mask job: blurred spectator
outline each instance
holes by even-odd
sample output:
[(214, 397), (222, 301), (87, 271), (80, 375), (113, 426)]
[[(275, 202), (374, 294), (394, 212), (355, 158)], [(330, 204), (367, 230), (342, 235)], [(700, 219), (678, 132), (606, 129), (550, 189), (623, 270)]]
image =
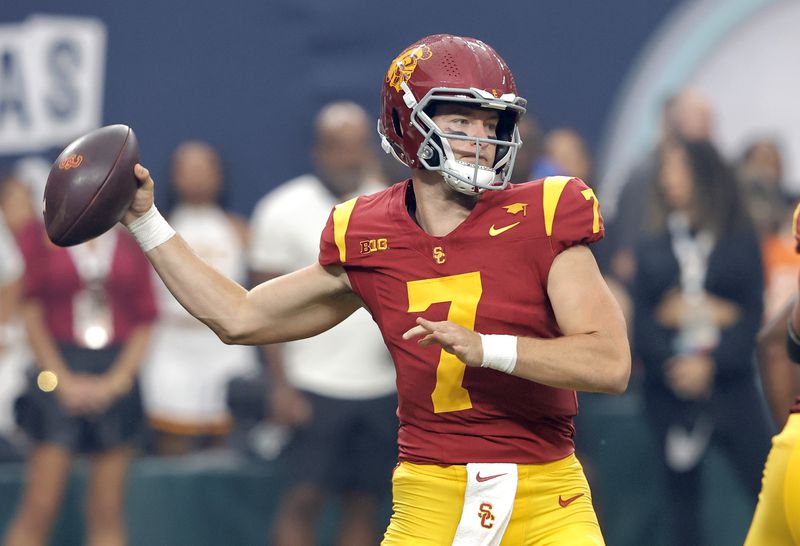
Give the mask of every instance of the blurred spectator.
[(800, 258), (795, 252), (795, 242), (791, 230), (791, 200), (784, 191), (783, 164), (779, 147), (775, 141), (770, 139), (761, 139), (753, 142), (746, 149), (738, 165), (738, 177), (743, 196), (760, 236), (761, 240), (765, 271), (765, 316), (768, 320), (792, 297), (796, 290), (797, 271), (800, 266)]
[(576, 130), (565, 128), (551, 130), (545, 137), (545, 155), (552, 163), (560, 175), (577, 177), (589, 182), (593, 180), (592, 159), (585, 141)]
[(5, 544), (11, 546), (46, 543), (64, 495), (74, 455), (91, 456), (86, 509), (87, 544), (120, 545), (125, 544), (124, 503), (125, 478), (143, 420), (136, 376), (149, 339), (150, 326), (156, 315), (149, 265), (131, 237), (119, 227), (89, 242), (67, 249), (51, 245), (40, 222), (30, 222), (19, 235), (19, 245), (25, 258), (23, 316), (39, 373), (31, 373), (26, 392), (16, 401), (17, 420), (34, 444), (29, 457), (25, 486), (15, 517), (7, 529)]
[(14, 162), (12, 173), (15, 178), (27, 187), (32, 208), (36, 215), (40, 217), (42, 210), (42, 205), (46, 183), (52, 163), (53, 162), (42, 156), (34, 155), (32, 156), (26, 156)]
[(626, 182), (621, 190), (615, 216), (606, 228), (609, 262), (600, 264), (604, 271), (610, 273), (621, 282), (627, 285), (632, 281), (635, 270), (635, 263), (632, 258), (631, 249), (645, 225), (646, 204), (652, 200), (653, 181), (658, 179), (658, 172), (662, 147), (673, 139), (698, 140), (712, 140), (713, 115), (711, 106), (706, 97), (697, 89), (687, 88), (679, 91), (664, 102), (661, 120), (661, 133), (655, 147), (639, 165), (634, 166)]
[(16, 311), (16, 299), (19, 289), (18, 283), (23, 271), (23, 262), (13, 237), (5, 223), (4, 216), (0, 213), (0, 355), (3, 355), (8, 346), (8, 329)]
[(26, 363), (21, 336), (20, 325), (17, 319), (17, 309), (21, 286), (20, 281), (23, 271), (23, 262), (13, 237), (5, 223), (4, 216), (0, 212), (0, 462), (20, 459), (21, 453), (14, 441), (14, 435), (16, 428), (13, 417), (13, 403), (24, 387), (24, 367)]
[[(284, 455), (289, 473), (289, 485), (279, 512), (273, 544), (281, 546), (315, 545), (315, 524), (327, 492), (343, 495), (338, 543), (355, 546), (378, 543), (379, 501), (389, 493), (391, 470), (396, 461), (397, 408), (394, 368), (375, 324), (363, 308), (330, 331), (303, 341), (264, 347), (272, 374), (272, 419), (296, 429)], [(326, 105), (317, 116), (313, 154), (315, 172), (288, 181), (258, 202), (252, 220), (251, 264), (258, 282), (315, 263), (319, 252), (319, 235), (333, 206), (354, 196), (381, 190), (382, 186), (369, 178), (371, 125), (364, 111), (354, 103), (339, 102)]]
[[(794, 251), (794, 241), (790, 230), (784, 226), (767, 236), (762, 240), (762, 250), (764, 258), (765, 276), (765, 293), (764, 297), (765, 309), (765, 319), (771, 319), (793, 295), (793, 288), (796, 288), (796, 277), (797, 271), (800, 266), (800, 257)], [(786, 224), (791, 222), (791, 211), (786, 211), (783, 217)]]
[(535, 174), (543, 155), (544, 149), (544, 144), (543, 137), (540, 125), (537, 119), (528, 111), (520, 120), (518, 124), (522, 145), (517, 153), (511, 180), (512, 183), (524, 183), (539, 178)]
[(769, 430), (755, 380), (752, 356), (762, 316), (763, 275), (758, 237), (739, 196), (734, 177), (709, 141), (673, 141), (662, 144), (649, 217), (648, 232), (635, 247), (636, 273), (633, 289), (635, 310), (634, 327), (634, 349), (646, 367), (645, 387), (647, 412), (660, 445), (667, 478), (666, 483), (676, 545), (704, 544), (701, 528), (701, 463), (712, 442), (729, 457), (755, 505), (761, 467), (769, 446)]
[(780, 151), (776, 142), (768, 139), (752, 142), (744, 152), (738, 166), (737, 173), (744, 201), (762, 239), (778, 231), (781, 226), (788, 226), (787, 230), (791, 227), (790, 222), (785, 221), (787, 215), (791, 210), (791, 203), (784, 192), (783, 183), (783, 165)]
[[(153, 342), (142, 372), (143, 400), (150, 425), (156, 432), (156, 452), (161, 455), (181, 455), (199, 448), (221, 445), (231, 427), (231, 419), (226, 403), (226, 386), (233, 377), (254, 373), (257, 369), (256, 353), (252, 347), (226, 345), (208, 328), (185, 311), (160, 281), (157, 290), (160, 314), (153, 336)], [(204, 260), (227, 276), (241, 283), (246, 282), (247, 268), (245, 253), (247, 225), (244, 220), (224, 210), (220, 204), (220, 196), (223, 189), (223, 171), (219, 155), (209, 144), (201, 142), (185, 142), (175, 150), (172, 160), (172, 188), (175, 205), (168, 215), (171, 224)]]
[[(15, 176), (10, 176), (0, 180), (0, 210), (7, 226), (12, 233), (16, 237), (37, 217), (37, 213), (34, 207), (31, 195), (31, 191), (28, 184), (21, 179)], [(38, 218), (42, 218), (39, 213)]]
[[(22, 280), (3, 285), (0, 304), (3, 309), (0, 313), (0, 436), (4, 436), (6, 440), (0, 448), (0, 458), (18, 460), (24, 456), (22, 442), (14, 419), (13, 406), (16, 399), (25, 388), (26, 374), (31, 358), (19, 310)], [(11, 272), (15, 270), (15, 256), (23, 264), (15, 239), (35, 216), (28, 185), (15, 176), (7, 176), (0, 180), (0, 219), (7, 230), (8, 237), (4, 245), (3, 262), (8, 259), (7, 263), (0, 263), (0, 268)]]

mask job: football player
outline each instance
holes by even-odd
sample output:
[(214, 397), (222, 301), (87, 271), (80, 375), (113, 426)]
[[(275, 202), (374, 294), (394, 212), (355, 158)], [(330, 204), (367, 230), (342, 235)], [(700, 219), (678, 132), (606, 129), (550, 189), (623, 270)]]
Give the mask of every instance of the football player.
[[(796, 297), (776, 318), (763, 328), (759, 335), (758, 348), (758, 357), (766, 394), (775, 415), (784, 418), (787, 408), (789, 414), (780, 433), (773, 438), (772, 447), (766, 462), (758, 504), (744, 546), (800, 546), (800, 394), (791, 403), (791, 393), (800, 393), (800, 370), (790, 363), (800, 363), (800, 302)], [(800, 205), (795, 209), (793, 230), (797, 243), (796, 249), (800, 254)]]
[(372, 196), (354, 198), (335, 207), (322, 234), (318, 264), (269, 281), (248, 291), (202, 263), (153, 207), (153, 180), (142, 165), (134, 170), (142, 185), (124, 220), (167, 286), (185, 307), (228, 343), (265, 344), (312, 336), (331, 327), (362, 306), (368, 309), (380, 328), (397, 368), (400, 462), (393, 475), (394, 512), (383, 544), (603, 544), (584, 473), (574, 454), (572, 417), (577, 413), (576, 390), (622, 393), (630, 374), (630, 355), (622, 313), (607, 287), (587, 246), (603, 237), (603, 221), (594, 192), (577, 178), (553, 177), (517, 186), (508, 184), (520, 141), (516, 123), (526, 110), (507, 63), (488, 45), (476, 39), (435, 34), (412, 44), (392, 62), (384, 79), (379, 127), (384, 149), (410, 168), (410, 178)]

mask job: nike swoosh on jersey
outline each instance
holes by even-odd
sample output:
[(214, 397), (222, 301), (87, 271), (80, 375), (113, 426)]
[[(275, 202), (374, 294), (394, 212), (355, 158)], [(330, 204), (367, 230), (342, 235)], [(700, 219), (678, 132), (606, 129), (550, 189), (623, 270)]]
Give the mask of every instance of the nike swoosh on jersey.
[(558, 499), (560, 507), (566, 507), (579, 498), (585, 494), (583, 493), (579, 493), (567, 499), (562, 499), (561, 495), (559, 495), (559, 499)]
[(476, 480), (479, 482), (484, 482), (503, 476), (507, 474), (507, 473), (498, 474), (494, 475), (486, 476), (482, 476), (481, 477), (480, 472), (476, 475)]
[(496, 228), (493, 224), (489, 229), (489, 235), (493, 237), (501, 234), (515, 227), (522, 222), (516, 222), (514, 223), (500, 228)]

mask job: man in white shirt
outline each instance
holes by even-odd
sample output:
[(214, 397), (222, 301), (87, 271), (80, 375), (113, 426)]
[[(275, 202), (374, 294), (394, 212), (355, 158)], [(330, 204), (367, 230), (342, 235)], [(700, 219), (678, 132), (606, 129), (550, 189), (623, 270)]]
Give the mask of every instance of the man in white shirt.
[[(326, 492), (342, 493), (342, 516), (338, 543), (351, 545), (376, 544), (380, 522), (376, 521), (380, 498), (389, 493), (391, 469), (396, 462), (396, 393), (394, 368), (377, 327), (363, 308), (330, 331), (306, 340), (264, 347), (271, 368), (273, 420), (296, 428), (285, 455), (290, 474), (290, 486), (283, 500), (276, 526), (274, 544), (295, 546), (315, 543), (314, 525)], [(353, 102), (335, 102), (323, 108), (316, 119), (313, 155), (316, 173), (302, 175), (283, 184), (259, 201), (252, 217), (250, 261), (258, 283), (316, 262), (319, 251), (319, 235), (333, 206), (356, 195), (373, 193), (383, 188), (372, 170), (375, 164), (370, 145), (371, 128), (365, 111)]]

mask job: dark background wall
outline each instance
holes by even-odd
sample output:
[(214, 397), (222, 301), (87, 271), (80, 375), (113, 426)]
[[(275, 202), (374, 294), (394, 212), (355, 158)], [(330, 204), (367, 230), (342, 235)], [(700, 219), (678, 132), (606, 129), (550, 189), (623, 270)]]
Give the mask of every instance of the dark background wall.
[(153, 2), (110, 2), (47, 0), (23, 1), (0, 0), (0, 23), (19, 22), (32, 13), (96, 16), (109, 28), (103, 123), (127, 123), (135, 129), (141, 144), (143, 161), (165, 182), (170, 152), (179, 141), (189, 138), (207, 139), (222, 151), (228, 173), (230, 206), (246, 215), (265, 191), (309, 168), (307, 149), (312, 119), (318, 107), (331, 99), (352, 98), (377, 116), (379, 88), (389, 62), (408, 44), (425, 35), (444, 32), (478, 37), (494, 46), (514, 70), (520, 91), (545, 128), (566, 125), (580, 130), (594, 147), (599, 142), (613, 98), (642, 45), (679, 0), (639, 0), (547, 2), (435, 1), (421, 2), (290, 0), (234, 2), (205, 0)]

